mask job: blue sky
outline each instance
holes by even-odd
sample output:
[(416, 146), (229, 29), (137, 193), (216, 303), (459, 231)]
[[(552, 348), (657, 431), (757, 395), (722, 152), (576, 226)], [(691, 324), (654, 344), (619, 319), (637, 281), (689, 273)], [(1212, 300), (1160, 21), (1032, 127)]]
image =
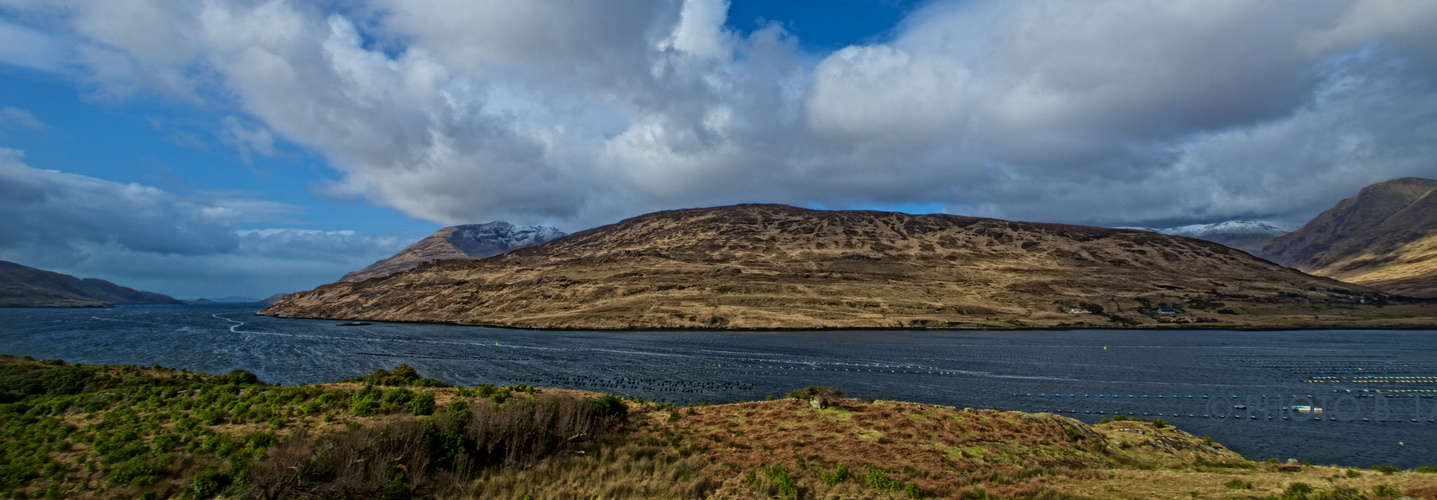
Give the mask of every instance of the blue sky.
[(575, 231), (655, 210), (747, 202), (776, 202), (819, 208), (872, 208), (1084, 224), (1164, 226), (1242, 218), (1302, 221), (1370, 183), (1402, 176), (1437, 176), (1437, 41), (1434, 3), (1326, 0), (1314, 2), (1062, 2), (842, 0), (824, 1), (620, 0), (592, 4), (476, 2), (353, 1), (340, 8), (302, 2), (243, 0), (185, 3), (152, 0), (74, 1), (0, 0), (0, 221), (0, 259), (189, 298), (288, 292), (332, 281), (448, 224), (503, 220)]

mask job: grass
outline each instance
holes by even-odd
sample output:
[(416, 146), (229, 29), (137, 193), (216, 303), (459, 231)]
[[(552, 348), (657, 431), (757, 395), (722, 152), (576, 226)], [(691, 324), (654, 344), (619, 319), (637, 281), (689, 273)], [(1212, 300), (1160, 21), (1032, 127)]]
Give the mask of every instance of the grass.
[(284, 387), (265, 385), (244, 371), (218, 376), (153, 367), (81, 365), (0, 357), (0, 498), (28, 498), (728, 498), (1380, 498), (1437, 496), (1437, 476), (1427, 471), (1369, 470), (1303, 466), (1300, 472), (1283, 472), (1278, 465), (1251, 461), (1167, 425), (1133, 419), (1092, 426), (1054, 415), (953, 408), (889, 401), (867, 402), (830, 396), (828, 408), (816, 409), (805, 399), (680, 407), (586, 392), (523, 386), (462, 388), (433, 385), (403, 366), (336, 384)]

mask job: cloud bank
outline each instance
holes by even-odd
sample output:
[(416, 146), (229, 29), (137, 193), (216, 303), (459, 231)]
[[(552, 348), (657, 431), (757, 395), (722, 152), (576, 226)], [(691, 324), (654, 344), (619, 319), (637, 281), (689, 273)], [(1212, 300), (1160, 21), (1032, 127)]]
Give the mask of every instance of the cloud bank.
[(83, 277), (103, 278), (134, 288), (162, 291), (183, 298), (199, 298), (219, 290), (261, 298), (280, 291), (295, 291), (338, 279), (342, 274), (394, 253), (409, 242), (392, 237), (355, 235), (352, 231), (324, 231), (293, 229), (235, 230), (236, 223), (278, 220), (294, 208), (235, 194), (208, 193), (201, 199), (186, 199), (146, 185), (116, 183), (85, 176), (25, 166), (21, 153), (0, 147), (0, 220), (5, 220), (5, 230), (0, 232), (0, 259)]
[[(272, 155), (278, 139), (316, 151), (336, 170), (335, 180), (319, 189), (326, 196), (364, 199), (421, 219), (447, 224), (504, 219), (576, 230), (658, 209), (770, 201), (827, 208), (942, 205), (948, 213), (1071, 223), (1166, 225), (1243, 217), (1303, 220), (1367, 184), (1401, 176), (1437, 176), (1437, 3), (1364, 0), (1067, 2), (936, 1), (911, 14), (886, 40), (824, 53), (807, 53), (777, 24), (742, 33), (728, 27), (725, 0), (501, 1), (367, 1), (330, 7), (280, 0), (0, 1), (21, 24), (0, 22), (0, 39), (28, 40), (33, 50), (5, 49), (0, 62), (79, 75), (112, 99), (143, 93), (232, 111), (221, 139), (243, 155)], [(73, 176), (28, 174), (31, 191), (101, 189), (135, 209), (173, 223), (161, 229), (141, 221), (87, 221), (56, 204), (47, 215), (72, 227), (23, 236), (34, 244), (51, 244), (116, 226), (110, 239), (89, 241), (160, 255), (268, 255), (276, 234), (236, 233), (218, 220), (221, 206), (190, 206), (143, 187), (103, 187)], [(295, 243), (318, 235), (294, 232)]]

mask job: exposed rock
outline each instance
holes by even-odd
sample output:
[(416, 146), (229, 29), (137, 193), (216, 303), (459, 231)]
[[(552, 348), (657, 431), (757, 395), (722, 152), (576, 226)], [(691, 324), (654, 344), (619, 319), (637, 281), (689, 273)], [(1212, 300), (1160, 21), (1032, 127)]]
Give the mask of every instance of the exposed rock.
[(502, 221), (495, 221), (490, 223), (453, 226), (441, 229), (391, 257), (376, 262), (362, 270), (346, 274), (340, 281), (355, 282), (382, 277), (417, 266), (425, 262), (440, 260), (469, 259), (479, 259), (501, 254), (516, 249), (537, 245), (565, 236), (563, 232), (549, 226), (521, 226)]

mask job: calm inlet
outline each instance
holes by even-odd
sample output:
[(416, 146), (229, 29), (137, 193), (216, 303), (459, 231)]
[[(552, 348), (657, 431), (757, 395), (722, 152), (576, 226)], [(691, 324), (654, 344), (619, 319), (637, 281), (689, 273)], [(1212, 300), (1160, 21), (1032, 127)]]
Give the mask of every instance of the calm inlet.
[(954, 406), (1057, 413), (1090, 422), (1118, 414), (1164, 419), (1195, 435), (1208, 436), (1251, 458), (1287, 458), (1345, 466), (1394, 465), (1405, 468), (1437, 464), (1437, 331), (1300, 331), (1278, 332), (1163, 331), (924, 332), (912, 331), (810, 332), (622, 332), (532, 331), (417, 324), (340, 325), (340, 321), (278, 319), (255, 316), (253, 306), (134, 306), (109, 309), (0, 309), (0, 353), (85, 363), (159, 365), (216, 374), (245, 368), (271, 384), (327, 383), (407, 362), (429, 377), (464, 386), (522, 384), (585, 389), (683, 404), (763, 399), (810, 385), (835, 385), (857, 398), (882, 398)]

